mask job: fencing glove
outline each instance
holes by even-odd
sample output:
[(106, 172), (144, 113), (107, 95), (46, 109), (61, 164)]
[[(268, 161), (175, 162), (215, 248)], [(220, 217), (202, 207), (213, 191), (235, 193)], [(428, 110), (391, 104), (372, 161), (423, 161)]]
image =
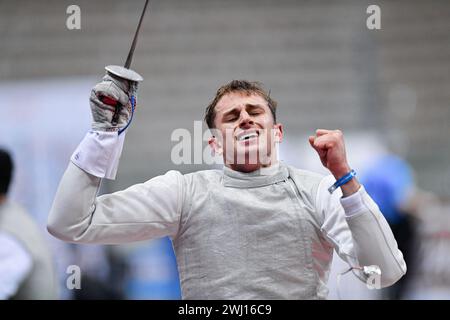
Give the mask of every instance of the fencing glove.
[(136, 105), (136, 100), (137, 82), (129, 81), (106, 73), (101, 82), (94, 86), (91, 92), (90, 101), (91, 112), (93, 118), (92, 129), (96, 131), (105, 131), (122, 133), (128, 126), (131, 122)]

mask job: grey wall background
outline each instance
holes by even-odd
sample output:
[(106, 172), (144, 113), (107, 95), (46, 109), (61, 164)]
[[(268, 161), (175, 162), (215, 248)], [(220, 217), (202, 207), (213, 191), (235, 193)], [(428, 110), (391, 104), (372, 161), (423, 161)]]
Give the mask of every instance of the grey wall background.
[[(279, 103), (279, 119), (284, 125), (289, 139), (302, 139), (317, 127), (340, 128), (346, 131), (375, 131), (380, 133), (393, 151), (405, 157), (416, 170), (420, 186), (443, 195), (450, 195), (450, 0), (421, 1), (417, 0), (381, 1), (317, 1), (195, 0), (189, 1), (151, 1), (132, 67), (146, 77), (140, 88), (138, 109), (134, 123), (128, 133), (117, 181), (106, 185), (113, 191), (174, 168), (170, 160), (171, 142), (169, 137), (175, 128), (183, 127), (192, 131), (194, 120), (201, 120), (205, 108), (218, 86), (232, 79), (243, 78), (262, 81)], [(103, 74), (105, 64), (123, 64), (144, 1), (98, 0), (60, 1), (2, 0), (0, 6), (0, 81), (9, 81), (46, 78), (93, 77), (93, 85)], [(378, 4), (382, 11), (382, 29), (374, 32), (366, 28), (366, 9), (369, 4)], [(71, 31), (66, 28), (66, 7), (74, 3), (81, 7), (81, 30)], [(191, 165), (174, 167), (184, 173), (205, 167)], [(85, 103), (80, 109), (88, 108), (88, 91)]]

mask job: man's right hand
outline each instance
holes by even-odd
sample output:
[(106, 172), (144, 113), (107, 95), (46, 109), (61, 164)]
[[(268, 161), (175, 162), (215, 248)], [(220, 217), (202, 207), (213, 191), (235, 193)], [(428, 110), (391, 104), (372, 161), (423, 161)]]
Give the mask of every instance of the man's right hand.
[(134, 109), (131, 103), (131, 98), (133, 95), (133, 102), (136, 103), (135, 90), (137, 87), (137, 83), (130, 84), (128, 80), (121, 79), (112, 75), (106, 74), (103, 78), (102, 82), (99, 83), (92, 89), (90, 99), (90, 105), (93, 119), (92, 128), (93, 130), (104, 131), (118, 131), (126, 127), (130, 120)]

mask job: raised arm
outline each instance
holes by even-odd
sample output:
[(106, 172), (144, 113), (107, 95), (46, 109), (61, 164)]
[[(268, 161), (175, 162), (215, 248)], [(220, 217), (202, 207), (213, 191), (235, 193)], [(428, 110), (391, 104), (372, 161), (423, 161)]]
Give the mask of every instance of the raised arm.
[(96, 197), (100, 179), (83, 171), (72, 163), (70, 163), (60, 183), (48, 220), (48, 231), (57, 238), (65, 241), (81, 243), (92, 243), (115, 244), (169, 236), (173, 238), (177, 233), (180, 219), (183, 189), (182, 175), (176, 171), (170, 171), (162, 176), (156, 177), (144, 183), (137, 184), (125, 190), (114, 193)]
[(97, 197), (98, 189), (102, 178), (114, 179), (116, 173), (127, 127), (131, 120), (134, 109), (134, 92), (130, 93), (128, 82), (106, 75), (102, 82), (96, 85), (92, 91), (90, 100), (93, 119), (92, 130), (88, 133), (75, 151), (59, 185), (48, 219), (48, 231), (57, 238), (68, 242), (114, 244), (166, 236), (174, 237), (178, 230), (184, 191), (182, 174), (172, 171), (143, 183), (135, 185), (123, 191)]
[[(324, 234), (334, 246), (341, 258), (349, 263), (352, 267), (377, 266), (381, 271), (380, 286), (385, 287), (391, 285), (401, 278), (406, 273), (406, 265), (392, 232), (386, 220), (376, 204), (370, 197), (352, 174), (351, 169), (347, 162), (344, 139), (341, 131), (318, 129), (315, 136), (309, 136), (309, 143), (317, 152), (323, 165), (329, 170), (332, 175), (323, 179), (319, 186), (316, 199), (316, 208), (323, 218), (322, 230)], [(364, 282), (368, 275), (360, 272), (355, 272)], [(328, 189), (334, 183), (337, 179), (336, 190)]]

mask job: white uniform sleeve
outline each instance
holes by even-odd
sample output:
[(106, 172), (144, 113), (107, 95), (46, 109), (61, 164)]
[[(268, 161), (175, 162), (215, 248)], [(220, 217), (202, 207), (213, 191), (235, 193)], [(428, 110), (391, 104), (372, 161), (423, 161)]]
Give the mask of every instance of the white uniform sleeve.
[(33, 265), (33, 261), (31, 256), (15, 238), (6, 233), (0, 233), (0, 300), (4, 300), (9, 298), (15, 294), (19, 288), (21, 284), (26, 278), (31, 270)]
[[(343, 198), (341, 190), (336, 190), (331, 196), (327, 189), (334, 181), (333, 176), (327, 176), (321, 182), (319, 186), (316, 201), (317, 210), (324, 216), (324, 222), (321, 229), (323, 233), (334, 246), (340, 257), (352, 267), (376, 265), (381, 269), (381, 287), (390, 286), (400, 279), (406, 272), (406, 265), (401, 252), (398, 248), (396, 241), (387, 222), (374, 201), (370, 197), (362, 185), (359, 191), (349, 197)], [(356, 272), (356, 274), (364, 282), (366, 278), (361, 272)]]
[(125, 190), (97, 197), (98, 189), (101, 181), (100, 177), (107, 177), (109, 172), (115, 174), (123, 142), (116, 137), (110, 136), (106, 133), (90, 132), (80, 145), (74, 155), (59, 185), (48, 219), (47, 228), (50, 233), (61, 240), (79, 243), (92, 243), (113, 244), (150, 239), (166, 236), (174, 237), (178, 231), (184, 194), (184, 180), (182, 174), (176, 171), (169, 171), (165, 175), (156, 177), (144, 183), (137, 184)]
[(119, 135), (115, 132), (89, 131), (86, 135), (73, 154), (71, 160), (75, 165), (92, 175), (100, 178), (115, 179), (119, 162), (123, 147), (126, 131)]

